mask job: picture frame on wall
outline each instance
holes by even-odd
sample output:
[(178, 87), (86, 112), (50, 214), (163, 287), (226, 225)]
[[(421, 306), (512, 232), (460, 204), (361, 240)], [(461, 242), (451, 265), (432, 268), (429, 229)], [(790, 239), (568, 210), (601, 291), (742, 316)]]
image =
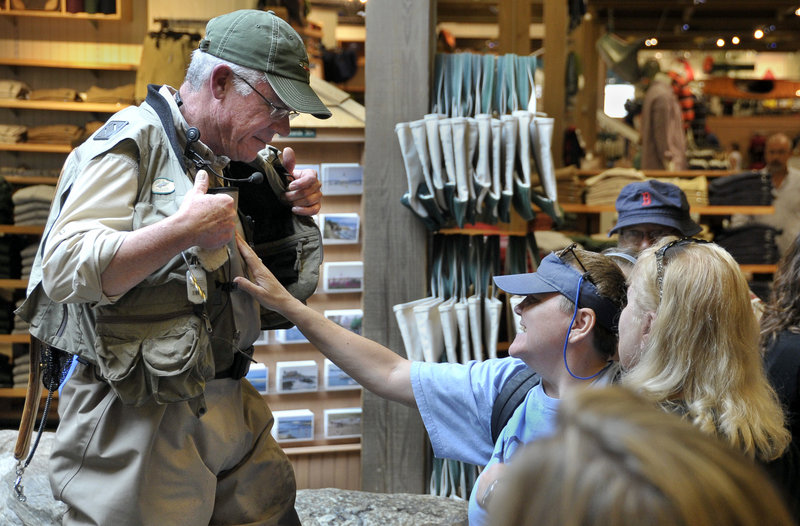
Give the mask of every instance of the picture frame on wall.
[(329, 439), (342, 438), (359, 438), (362, 434), (362, 411), (361, 407), (351, 407), (347, 408), (337, 408), (324, 410), (324, 436)]
[(249, 381), (258, 392), (262, 394), (268, 394), (269, 390), (268, 387), (269, 367), (263, 363), (258, 362), (256, 363), (251, 363), (249, 370), (245, 378)]
[(276, 363), (276, 369), (275, 388), (276, 392), (281, 393), (309, 392), (318, 390), (318, 368), (316, 360), (301, 360), (299, 361), (285, 361)]
[(362, 335), (363, 313), (362, 309), (333, 309), (331, 310), (325, 310), (323, 313), (326, 318), (343, 327), (357, 334)]
[(334, 214), (320, 214), (318, 221), (322, 234), (323, 244), (355, 244), (359, 242), (359, 237), (360, 217), (358, 213), (338, 213)]
[(359, 195), (363, 193), (363, 167), (358, 163), (322, 163), (320, 166), (320, 176), (323, 195)]
[(323, 290), (328, 293), (337, 293), (360, 292), (363, 290), (363, 262), (359, 261), (350, 261), (346, 262), (326, 262), (323, 266)]
[(314, 413), (308, 409), (296, 409), (292, 410), (273, 411), (274, 423), (271, 433), (277, 442), (289, 442), (308, 441), (314, 439)]
[(295, 326), (289, 329), (278, 329), (274, 331), (275, 337), (275, 341), (282, 344), (289, 344), (308, 343), (309, 341), (298, 328)]
[(342, 390), (361, 389), (361, 386), (351, 377), (333, 362), (326, 358), (323, 365), (324, 371), (323, 378), (325, 390)]

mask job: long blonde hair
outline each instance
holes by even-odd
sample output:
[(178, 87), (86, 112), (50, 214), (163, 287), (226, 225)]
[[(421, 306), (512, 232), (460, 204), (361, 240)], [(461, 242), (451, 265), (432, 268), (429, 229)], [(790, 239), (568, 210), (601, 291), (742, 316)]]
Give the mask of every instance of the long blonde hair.
[(728, 252), (715, 244), (689, 243), (670, 247), (663, 257), (663, 298), (659, 301), (656, 254), (671, 238), (642, 252), (632, 273), (630, 287), (635, 287), (634, 313), (655, 313), (648, 337), (642, 345), (637, 363), (622, 374), (622, 382), (652, 400), (672, 409), (685, 410), (688, 419), (706, 433), (717, 434), (736, 448), (763, 461), (773, 460), (783, 453), (791, 439), (779, 401), (765, 374), (758, 346), (759, 328), (750, 303), (748, 285), (738, 265)]
[(794, 524), (781, 498), (762, 470), (749, 459), (712, 436), (708, 436), (677, 417), (659, 410), (656, 406), (622, 387), (615, 387), (571, 390), (560, 404), (555, 434), (530, 443), (515, 456), (489, 504), (489, 523), (493, 526), (708, 526), (788, 526)]

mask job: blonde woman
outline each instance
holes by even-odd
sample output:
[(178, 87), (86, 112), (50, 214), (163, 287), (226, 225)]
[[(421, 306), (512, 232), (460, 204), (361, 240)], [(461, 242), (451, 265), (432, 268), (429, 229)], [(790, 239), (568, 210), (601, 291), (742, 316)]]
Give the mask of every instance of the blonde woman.
[(629, 279), (628, 303), (621, 316), (619, 354), (623, 370), (622, 383), (669, 410), (679, 413), (705, 433), (718, 436), (733, 447), (762, 462), (773, 461), (782, 455), (792, 438), (785, 427), (784, 415), (775, 392), (770, 385), (764, 371), (758, 346), (759, 328), (750, 303), (748, 285), (735, 260), (723, 249), (715, 244), (689, 238), (669, 239), (642, 252)]
[(650, 402), (620, 386), (572, 391), (561, 402), (554, 435), (529, 444), (510, 464), (496, 497), (490, 504), (490, 524), (494, 526), (685, 526), (789, 526), (793, 523), (780, 498), (760, 468), (734, 450), (676, 417), (659, 410)]

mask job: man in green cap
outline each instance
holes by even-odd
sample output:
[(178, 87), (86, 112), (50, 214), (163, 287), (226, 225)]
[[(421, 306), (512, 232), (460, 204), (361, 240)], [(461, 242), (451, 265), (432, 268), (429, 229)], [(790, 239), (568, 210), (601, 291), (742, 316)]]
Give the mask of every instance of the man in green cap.
[[(207, 191), (237, 177), (254, 184), (264, 177), (251, 167), (276, 133), (287, 136), (292, 115), (305, 112), (324, 119), (331, 114), (309, 86), (308, 58), (302, 40), (290, 26), (271, 12), (245, 9), (211, 19), (180, 88), (150, 86), (144, 104), (122, 110), (68, 157), (32, 272), (28, 300), (18, 313), (32, 322), (32, 334), (46, 344), (75, 355), (59, 400), (60, 422), (51, 458), (50, 479), (54, 495), (69, 506), (63, 524), (165, 525), (236, 524), (300, 524), (294, 506), (296, 486), (292, 466), (271, 435), (272, 415), (262, 398), (243, 377), (261, 327), (258, 303), (233, 285), (233, 278), (250, 274), (236, 247), (234, 233), (242, 232), (234, 197)], [(312, 215), (320, 211), (320, 185), (313, 170), (296, 171), (284, 195), (279, 197), (295, 215)], [(294, 155), (287, 147), (282, 160), (291, 174)]]

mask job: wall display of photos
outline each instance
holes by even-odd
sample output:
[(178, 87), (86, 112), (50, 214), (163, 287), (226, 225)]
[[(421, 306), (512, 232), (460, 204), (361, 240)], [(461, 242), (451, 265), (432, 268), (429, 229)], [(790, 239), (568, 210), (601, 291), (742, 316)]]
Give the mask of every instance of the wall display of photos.
[(327, 262), (323, 264), (323, 290), (328, 293), (337, 293), (360, 292), (363, 290), (363, 262), (359, 261), (351, 261), (347, 262)]
[(326, 358), (323, 365), (324, 371), (323, 376), (324, 388), (327, 390), (338, 390), (359, 389), (362, 387), (351, 377), (330, 360)]
[(279, 393), (286, 393), (316, 391), (318, 390), (318, 366), (316, 360), (301, 360), (299, 361), (284, 361), (276, 363), (276, 369), (275, 390)]
[(251, 363), (246, 378), (256, 389), (260, 394), (268, 394), (269, 390), (268, 389), (269, 368), (266, 364), (260, 363)]
[(276, 342), (283, 344), (308, 343), (308, 340), (296, 326), (289, 329), (278, 329), (274, 331)]
[(320, 177), (322, 185), (322, 191), (323, 195), (361, 195), (363, 191), (363, 167), (357, 163), (322, 163), (320, 166)]
[(277, 442), (292, 442), (313, 440), (314, 436), (314, 413), (308, 409), (291, 410), (273, 411), (274, 423), (271, 433)]
[(354, 244), (359, 242), (359, 235), (360, 217), (358, 213), (338, 213), (336, 214), (320, 214), (318, 218), (318, 222), (322, 234), (323, 244)]
[(324, 410), (324, 436), (329, 439), (340, 438), (353, 438), (361, 436), (362, 420), (362, 409), (359, 407), (352, 407), (348, 408), (342, 408), (328, 409)]
[(333, 309), (329, 310), (325, 310), (323, 314), (326, 318), (343, 327), (355, 333), (360, 335), (362, 334), (363, 312), (361, 309)]

